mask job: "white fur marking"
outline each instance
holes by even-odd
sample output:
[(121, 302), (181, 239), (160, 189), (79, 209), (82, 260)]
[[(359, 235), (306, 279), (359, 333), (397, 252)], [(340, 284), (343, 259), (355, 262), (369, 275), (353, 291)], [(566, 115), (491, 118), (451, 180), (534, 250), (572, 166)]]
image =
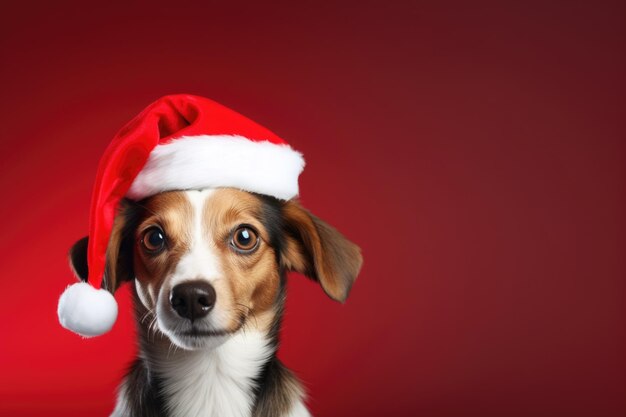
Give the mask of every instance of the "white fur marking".
[(205, 202), (216, 190), (203, 190), (201, 191), (186, 191), (185, 195), (193, 208), (193, 216), (192, 237), (189, 252), (181, 258), (173, 274), (171, 282), (172, 287), (186, 280), (203, 279), (210, 281), (214, 281), (222, 276), (219, 266), (220, 261), (218, 256), (203, 224), (203, 210)]
[[(179, 344), (183, 343), (171, 330), (179, 324), (178, 318), (171, 318), (167, 311), (163, 311), (164, 306), (168, 306), (169, 293), (173, 287), (186, 281), (195, 280), (204, 280), (211, 283), (223, 278), (219, 257), (210, 236), (203, 223), (205, 201), (216, 191), (214, 189), (187, 191), (184, 194), (193, 208), (192, 233), (189, 251), (181, 258), (166, 286), (160, 287), (157, 306), (157, 319), (159, 327), (168, 337)], [(224, 302), (221, 297), (217, 297), (212, 313), (203, 320), (207, 330), (221, 330), (227, 326), (229, 317), (222, 305)], [(216, 338), (211, 342), (220, 342), (220, 338)]]

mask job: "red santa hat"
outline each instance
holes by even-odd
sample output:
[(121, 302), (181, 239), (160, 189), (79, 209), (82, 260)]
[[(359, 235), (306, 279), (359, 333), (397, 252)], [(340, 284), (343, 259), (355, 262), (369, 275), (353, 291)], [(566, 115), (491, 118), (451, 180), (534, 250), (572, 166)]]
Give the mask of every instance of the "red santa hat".
[[(298, 178), (304, 167), (302, 155), (273, 133), (247, 118), (209, 99), (191, 95), (169, 95), (154, 102), (119, 131), (106, 150), (99, 164), (91, 202), (87, 256), (89, 279), (92, 283), (102, 279), (105, 271), (105, 255), (117, 210), (122, 198), (139, 200), (164, 191), (198, 189), (217, 187), (233, 187), (286, 200), (298, 195)], [(96, 289), (85, 281), (69, 286), (59, 298), (58, 316), (62, 326), (85, 337), (97, 336), (109, 331), (117, 318), (117, 304), (112, 294), (104, 288)]]

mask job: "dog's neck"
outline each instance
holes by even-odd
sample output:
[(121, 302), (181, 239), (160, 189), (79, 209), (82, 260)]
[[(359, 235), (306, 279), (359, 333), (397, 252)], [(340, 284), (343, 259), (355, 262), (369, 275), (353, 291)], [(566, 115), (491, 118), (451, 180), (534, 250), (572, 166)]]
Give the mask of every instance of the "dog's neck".
[(153, 387), (157, 393), (158, 402), (168, 416), (199, 416), (242, 417), (273, 415), (296, 416), (309, 416), (301, 401), (302, 391), (296, 380), (276, 357), (277, 336), (282, 308), (261, 318), (253, 318), (235, 334), (228, 337), (215, 347), (192, 351), (175, 347), (167, 337), (152, 327), (150, 314), (135, 296), (135, 302), (140, 350), (139, 357), (146, 371), (143, 383)]

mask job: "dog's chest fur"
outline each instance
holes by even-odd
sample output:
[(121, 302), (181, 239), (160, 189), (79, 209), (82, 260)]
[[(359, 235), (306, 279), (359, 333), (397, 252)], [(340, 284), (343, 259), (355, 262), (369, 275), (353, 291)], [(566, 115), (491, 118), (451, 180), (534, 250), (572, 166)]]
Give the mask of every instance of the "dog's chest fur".
[(197, 416), (250, 417), (253, 404), (254, 381), (259, 376), (262, 367), (272, 354), (265, 337), (258, 331), (237, 334), (220, 346), (207, 352), (199, 351), (178, 351), (170, 358), (155, 364), (155, 371), (164, 381), (162, 388), (169, 414), (174, 417)]

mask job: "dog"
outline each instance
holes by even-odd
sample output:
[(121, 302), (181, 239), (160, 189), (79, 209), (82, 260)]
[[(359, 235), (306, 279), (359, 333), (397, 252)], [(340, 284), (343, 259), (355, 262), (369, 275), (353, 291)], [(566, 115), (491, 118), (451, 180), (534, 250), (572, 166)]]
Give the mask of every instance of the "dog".
[[(304, 403), (304, 391), (296, 376), (277, 359), (280, 327), (285, 305), (287, 272), (296, 271), (317, 282), (331, 299), (341, 302), (345, 301), (362, 265), (361, 250), (332, 227), (309, 212), (295, 199), (285, 200), (232, 188), (209, 188), (197, 190), (163, 192), (139, 201), (123, 199), (116, 216), (106, 254), (106, 268), (102, 286), (112, 292), (125, 282), (132, 284), (136, 325), (138, 330), (139, 352), (119, 388), (117, 401), (112, 417), (133, 416), (301, 417), (310, 415)], [(69, 255), (71, 267), (81, 279), (86, 280), (88, 238), (84, 237), (73, 246)]]

